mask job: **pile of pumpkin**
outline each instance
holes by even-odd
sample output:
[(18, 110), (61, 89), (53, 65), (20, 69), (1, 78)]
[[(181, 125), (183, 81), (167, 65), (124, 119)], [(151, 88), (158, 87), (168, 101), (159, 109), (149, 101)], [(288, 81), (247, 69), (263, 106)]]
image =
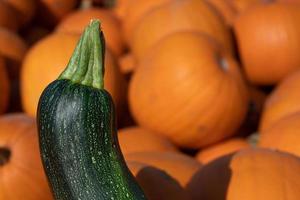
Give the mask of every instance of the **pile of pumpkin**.
[(117, 108), (120, 146), (130, 169), (150, 200), (290, 200), (300, 200), (300, 11), (300, 0), (292, 0), (133, 0), (0, 0), (0, 111), (2, 115), (0, 119), (0, 200), (49, 200), (53, 198), (49, 190), (40, 159), (35, 118), (38, 100), (44, 88), (57, 77), (67, 64), (83, 28), (94, 18), (100, 19), (107, 43), (105, 87), (111, 94)]

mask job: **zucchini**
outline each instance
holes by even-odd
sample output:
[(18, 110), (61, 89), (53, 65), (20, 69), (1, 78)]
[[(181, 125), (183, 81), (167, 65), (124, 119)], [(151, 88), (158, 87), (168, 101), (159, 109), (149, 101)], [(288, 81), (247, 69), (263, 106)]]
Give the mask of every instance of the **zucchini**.
[(103, 78), (104, 72), (104, 54), (105, 46), (103, 33), (99, 30), (100, 22), (93, 20), (87, 27), (81, 37), (67, 66), (58, 79), (51, 83), (43, 92), (40, 98), (37, 113), (37, 118), (41, 156), (46, 174), (55, 198), (59, 200), (142, 200), (146, 199), (144, 194), (127, 167), (119, 146), (116, 132), (115, 115), (114, 107), (112, 99), (109, 93), (104, 88)]

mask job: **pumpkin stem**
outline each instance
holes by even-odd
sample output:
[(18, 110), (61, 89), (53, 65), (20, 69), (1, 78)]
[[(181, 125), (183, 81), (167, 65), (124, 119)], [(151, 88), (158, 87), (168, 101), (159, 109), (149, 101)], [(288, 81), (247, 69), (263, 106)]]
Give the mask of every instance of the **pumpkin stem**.
[(58, 79), (66, 79), (70, 80), (75, 83), (79, 83), (80, 84), (85, 85), (99, 89), (104, 89), (104, 82), (103, 78), (104, 74), (104, 67), (105, 47), (104, 36), (102, 31), (100, 31), (100, 24), (99, 20), (92, 20), (85, 30), (80, 39), (66, 68), (59, 77)]
[(0, 147), (0, 167), (3, 166), (9, 161), (11, 153), (9, 149), (7, 148)]

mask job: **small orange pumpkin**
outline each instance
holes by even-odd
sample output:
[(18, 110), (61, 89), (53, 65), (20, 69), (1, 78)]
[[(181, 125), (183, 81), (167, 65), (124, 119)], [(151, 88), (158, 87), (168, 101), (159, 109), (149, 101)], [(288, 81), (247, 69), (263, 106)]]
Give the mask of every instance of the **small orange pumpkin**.
[(230, 54), (224, 53), (219, 45), (211, 38), (205, 35), (195, 32), (178, 32), (166, 37), (153, 47), (149, 53), (140, 63), (132, 77), (129, 90), (129, 100), (131, 112), (138, 124), (149, 129), (165, 135), (178, 145), (191, 148), (197, 148), (212, 144), (222, 140), (234, 134), (241, 124), (246, 115), (248, 100), (248, 93), (237, 63)]
[(289, 74), (300, 68), (300, 58), (298, 54), (300, 51), (300, 4), (271, 3), (269, 4), (260, 4), (245, 12), (237, 18), (234, 25), (234, 29), (237, 39), (238, 47), (247, 77), (252, 83), (264, 85), (269, 85), (276, 84)]
[(36, 9), (36, 0), (3, 0), (6, 2), (16, 9), (18, 12), (18, 16), (17, 16), (20, 21), (23, 25), (27, 23), (31, 20), (35, 13)]
[(22, 114), (11, 114), (0, 117), (0, 172), (1, 176), (0, 187), (0, 199), (3, 200), (51, 200), (53, 199), (49, 189), (40, 158), (37, 128), (35, 124), (35, 120)]
[(222, 199), (231, 200), (264, 200), (268, 199), (273, 200), (298, 200), (300, 197), (300, 191), (298, 187), (300, 183), (300, 159), (293, 155), (260, 148), (254, 149), (249, 149), (243, 150), (233, 155), (229, 155), (220, 158), (206, 165), (196, 173), (188, 185), (187, 190), (191, 195), (193, 200), (197, 200), (201, 199), (208, 200), (218, 200)]
[(19, 27), (19, 22), (17, 18), (17, 12), (11, 5), (6, 3), (7, 2), (1, 1), (0, 2), (0, 26), (3, 27), (7, 28), (14, 31), (18, 29)]
[(141, 163), (132, 161), (128, 161), (128, 166), (131, 171), (136, 178), (137, 181), (143, 190), (148, 200), (187, 200), (189, 199), (186, 192), (179, 184), (179, 183), (165, 172), (164, 171), (146, 164)]
[(300, 111), (300, 106), (299, 102), (300, 96), (299, 89), (300, 91), (300, 70), (292, 74), (282, 81), (272, 92), (268, 97), (264, 106), (264, 107), (260, 123), (260, 129), (259, 127), (260, 132), (263, 132), (275, 124), (282, 118), (289, 115)]
[(297, 156), (300, 156), (300, 112), (299, 112), (292, 114), (281, 119), (267, 129), (261, 132), (260, 133), (259, 142), (259, 146), (278, 150), (286, 152), (293, 154)]
[(246, 140), (241, 138), (232, 138), (210, 146), (201, 150), (197, 153), (196, 158), (199, 162), (205, 164), (210, 162), (216, 159), (225, 155), (233, 153), (246, 148), (250, 147), (250, 146)]
[(4, 60), (0, 56), (0, 112), (1, 114), (5, 112), (8, 106), (9, 99), (10, 93), (10, 86), (7, 72)]
[(163, 152), (167, 151), (176, 152), (177, 150), (176, 148), (168, 139), (161, 135), (146, 129), (139, 127), (126, 127), (128, 128), (120, 129), (118, 132), (119, 143), (123, 154), (129, 154), (127, 153), (154, 151), (159, 152)]
[(57, 27), (56, 30), (57, 32), (81, 34), (84, 29), (91, 19), (99, 19), (101, 22), (101, 26), (104, 33), (108, 48), (116, 55), (121, 55), (124, 49), (125, 45), (121, 35), (121, 25), (118, 19), (113, 15), (112, 11), (98, 8), (89, 8), (91, 9), (78, 10), (73, 12), (64, 18)]
[(148, 165), (156, 167), (164, 171), (174, 178), (183, 186), (185, 186), (193, 175), (201, 166), (201, 164), (191, 157), (188, 156), (180, 153), (170, 152), (137, 152), (133, 153), (124, 155), (127, 162), (130, 161), (134, 161), (144, 163)]
[(202, 32), (217, 40), (224, 48), (231, 52), (233, 51), (232, 42), (229, 30), (225, 23), (215, 9), (212, 8), (206, 1), (192, 0), (183, 0), (179, 1), (171, 1), (148, 12), (137, 24), (130, 40), (130, 46), (135, 57), (139, 60), (150, 51), (151, 47), (156, 44), (159, 40), (168, 35), (174, 33), (181, 31), (193, 31)]
[[(23, 108), (25, 112), (31, 116), (35, 116), (39, 98), (44, 88), (52, 81), (56, 79), (67, 64), (80, 36), (76, 34), (54, 33), (44, 38), (33, 46), (28, 52), (24, 60), (21, 73), (21, 93)], [(106, 73), (104, 81), (105, 83), (105, 88), (109, 91), (113, 98), (119, 112), (121, 112), (125, 100), (126, 82), (117, 65), (112, 54), (108, 51), (106, 51), (105, 66)]]

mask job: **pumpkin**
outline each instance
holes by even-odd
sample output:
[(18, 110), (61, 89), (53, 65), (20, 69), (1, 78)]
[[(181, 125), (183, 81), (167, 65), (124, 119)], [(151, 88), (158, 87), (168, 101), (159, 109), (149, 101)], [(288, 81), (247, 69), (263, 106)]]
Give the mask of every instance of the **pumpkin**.
[(229, 51), (232, 51), (232, 43), (229, 31), (221, 17), (213, 7), (205, 1), (193, 0), (183, 0), (181, 1), (172, 1), (154, 9), (143, 16), (142, 20), (137, 24), (130, 40), (130, 46), (132, 49), (134, 56), (139, 60), (150, 51), (151, 47), (161, 39), (169, 34), (181, 31), (193, 31), (202, 32), (214, 38), (225, 48)]
[(120, 69), (122, 73), (127, 74), (133, 72), (135, 67), (136, 67), (136, 63), (133, 55), (129, 52), (125, 54), (124, 54), (118, 58), (118, 62)]
[(276, 0), (227, 0), (228, 3), (232, 5), (232, 6), (236, 11), (236, 12), (240, 14), (246, 11), (247, 10), (252, 8), (257, 5), (270, 2), (274, 1)]
[(8, 74), (7, 73), (5, 64), (4, 59), (0, 57), (0, 113), (2, 113), (6, 110), (8, 106), (10, 90), (10, 86), (8, 78)]
[(133, 0), (115, 0), (114, 3), (115, 3), (113, 7), (113, 10), (116, 16), (121, 19), (125, 16), (128, 11), (129, 7), (129, 6)]
[(201, 150), (197, 153), (196, 158), (199, 162), (205, 164), (210, 162), (216, 159), (225, 155), (233, 153), (238, 151), (242, 149), (250, 147), (250, 146), (246, 140), (241, 138), (233, 138), (218, 143), (210, 146)]
[(8, 60), (10, 65), (8, 67), (9, 77), (10, 75), (11, 79), (15, 79), (18, 77), (20, 69), (20, 65), (25, 55), (27, 49), (27, 45), (26, 44), (21, 37), (12, 31), (0, 27), (0, 55)]
[(144, 163), (153, 166), (166, 172), (172, 177), (179, 182), (181, 186), (185, 186), (193, 175), (201, 166), (201, 164), (191, 157), (188, 156), (180, 153), (170, 152), (137, 152), (133, 153), (127, 154), (124, 155), (127, 162), (130, 161), (134, 161)]
[(136, 162), (127, 162), (128, 166), (131, 171), (142, 188), (148, 200), (158, 200), (156, 199), (165, 200), (187, 200), (188, 198), (186, 191), (180, 186), (178, 182), (162, 170), (142, 163)]
[[(67, 64), (78, 40), (79, 35), (75, 34), (59, 33), (54, 33), (44, 38), (33, 46), (27, 53), (22, 66), (21, 77), (21, 93), (23, 108), (25, 112), (31, 116), (35, 116), (38, 102), (38, 100), (44, 88), (58, 76)], [(126, 87), (126, 83), (112, 55), (109, 51), (106, 51), (106, 56), (105, 63), (106, 69), (104, 81), (105, 83), (105, 88), (110, 92), (119, 111), (121, 112), (122, 106), (124, 102)], [(49, 50), (51, 50), (51, 54), (49, 54)]]
[(143, 20), (143, 16), (147, 14), (150, 11), (168, 2), (173, 1), (171, 0), (157, 0), (153, 1), (145, 0), (141, 0), (137, 1), (129, 1), (127, 11), (123, 17), (122, 18), (122, 26), (124, 37), (129, 44), (131, 42), (129, 42), (134, 31), (138, 23)]
[(298, 200), (300, 196), (300, 192), (298, 189), (300, 182), (300, 159), (290, 154), (278, 152), (270, 150), (257, 148), (258, 149), (249, 149), (243, 150), (233, 155), (228, 155), (220, 158), (206, 165), (196, 173), (187, 187), (187, 191), (191, 194), (192, 199), (215, 200), (225, 199), (228, 200), (264, 200), (268, 199), (277, 200)]
[(17, 12), (11, 5), (6, 3), (7, 2), (1, 1), (0, 2), (0, 26), (3, 27), (7, 28), (14, 31), (18, 29), (19, 28), (19, 24), (18, 20), (16, 16), (17, 16)]
[(163, 152), (167, 151), (176, 152), (177, 150), (175, 146), (167, 139), (163, 136), (154, 132), (148, 130), (140, 127), (128, 127), (126, 128), (120, 129), (118, 135), (119, 143), (123, 154), (125, 154), (137, 152), (143, 152), (152, 151)]
[(152, 48), (149, 54), (140, 63), (132, 77), (129, 89), (129, 101), (131, 112), (138, 124), (149, 129), (165, 135), (178, 145), (190, 148), (198, 148), (215, 143), (234, 134), (241, 124), (246, 114), (248, 101), (247, 89), (243, 80), (237, 63), (230, 54), (222, 51), (220, 46), (214, 40), (207, 36), (196, 32), (178, 32), (168, 36), (162, 40)]
[(281, 3), (271, 3), (258, 5), (240, 15), (236, 20), (234, 24), (234, 29), (237, 39), (238, 47), (243, 65), (248, 79), (254, 84), (267, 85), (276, 84), (289, 74), (300, 68), (300, 57), (297, 55), (300, 50), (300, 4), (298, 5)]
[(62, 19), (76, 7), (79, 1), (77, 0), (39, 0), (39, 1), (38, 17), (42, 19), (42, 20), (50, 25), (54, 25)]
[(230, 25), (232, 24), (234, 19), (237, 14), (236, 10), (233, 7), (228, 1), (229, 0), (208, 0), (208, 2), (214, 6), (219, 12), (223, 17), (227, 24)]
[(299, 102), (300, 95), (298, 91), (300, 90), (300, 70), (292, 74), (282, 81), (272, 92), (268, 97), (265, 104), (260, 122), (260, 126), (259, 130), (262, 132), (275, 124), (282, 118), (296, 112), (300, 111), (300, 107)]
[(112, 11), (98, 8), (92, 8), (88, 9), (75, 11), (64, 18), (58, 26), (57, 25), (56, 31), (59, 32), (70, 33), (74, 33), (81, 34), (85, 26), (89, 23), (91, 19), (99, 19), (101, 22), (101, 26), (103, 31), (105, 35), (106, 42), (109, 49), (116, 55), (121, 55), (124, 49), (124, 43), (122, 37), (120, 33), (120, 23), (117, 18), (113, 15)]
[(35, 124), (35, 120), (26, 116), (23, 114), (11, 114), (0, 117), (0, 172), (1, 176), (0, 189), (0, 200), (39, 200), (41, 199), (46, 200), (52, 200), (52, 196), (49, 189), (40, 158), (38, 140), (38, 136)]
[(299, 112), (292, 114), (281, 119), (267, 129), (261, 132), (260, 131), (259, 142), (259, 146), (278, 150), (286, 152), (293, 154), (297, 156), (300, 156), (300, 112)]
[(6, 2), (16, 9), (18, 12), (18, 16), (17, 16), (20, 21), (23, 25), (27, 23), (31, 20), (35, 13), (36, 7), (36, 0), (3, 0)]

